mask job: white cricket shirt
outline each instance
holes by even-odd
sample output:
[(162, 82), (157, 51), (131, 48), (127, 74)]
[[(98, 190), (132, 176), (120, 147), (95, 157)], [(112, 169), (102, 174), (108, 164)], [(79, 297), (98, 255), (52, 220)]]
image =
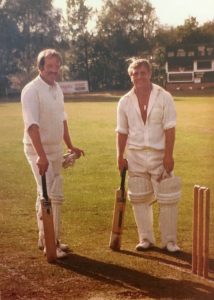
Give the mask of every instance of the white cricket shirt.
[(57, 83), (51, 86), (44, 82), (40, 76), (38, 76), (23, 88), (21, 96), (22, 108), (24, 124), (24, 135), (23, 140), (24, 144), (28, 145), (32, 145), (30, 137), (28, 133), (28, 128), (34, 124), (38, 125), (40, 131), (41, 141), (44, 147), (47, 146), (52, 146), (57, 148), (61, 147), (61, 144), (63, 140), (64, 127), (63, 122), (66, 119), (64, 111), (64, 97), (61, 89)]
[(158, 85), (152, 84), (152, 90), (150, 95), (148, 107), (147, 112), (147, 119), (144, 125), (139, 106), (137, 97), (133, 89), (123, 96), (119, 101), (117, 109), (117, 124), (116, 131), (119, 133), (128, 134), (127, 145), (129, 149), (145, 149), (149, 148), (157, 150), (163, 150), (165, 147), (165, 137), (164, 130), (172, 128), (176, 126), (176, 113), (175, 108), (174, 101), (171, 95), (166, 91)]

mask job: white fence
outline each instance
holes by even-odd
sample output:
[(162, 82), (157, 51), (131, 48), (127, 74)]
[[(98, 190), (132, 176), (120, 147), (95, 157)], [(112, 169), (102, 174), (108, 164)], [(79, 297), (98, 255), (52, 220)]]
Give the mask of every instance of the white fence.
[(88, 81), (70, 81), (66, 82), (59, 82), (59, 84), (64, 94), (82, 93), (84, 93), (89, 92)]

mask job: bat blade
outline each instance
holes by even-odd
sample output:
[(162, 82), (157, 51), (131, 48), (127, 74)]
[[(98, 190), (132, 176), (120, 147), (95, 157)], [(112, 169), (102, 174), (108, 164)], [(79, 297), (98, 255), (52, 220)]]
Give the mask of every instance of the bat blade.
[(43, 199), (41, 199), (42, 217), (44, 229), (44, 234), (46, 250), (47, 262), (51, 263), (55, 262), (57, 256), (56, 255), (56, 245), (54, 228), (53, 219), (53, 215), (51, 203), (50, 199), (48, 197), (47, 191), (46, 178), (45, 173), (42, 177), (42, 183)]
[(42, 213), (42, 217), (44, 229), (44, 233), (46, 250), (47, 261), (50, 263), (51, 263), (55, 262), (56, 258), (56, 246), (54, 229), (53, 218), (52, 209), (50, 201), (46, 202), (45, 199), (42, 199), (41, 201)]
[(121, 241), (123, 228), (124, 220), (125, 209), (126, 201), (126, 192), (121, 190), (122, 189), (118, 189), (116, 192), (116, 197), (114, 207), (113, 219), (112, 226), (112, 230), (111, 232), (109, 246), (112, 250), (119, 251), (121, 246)]

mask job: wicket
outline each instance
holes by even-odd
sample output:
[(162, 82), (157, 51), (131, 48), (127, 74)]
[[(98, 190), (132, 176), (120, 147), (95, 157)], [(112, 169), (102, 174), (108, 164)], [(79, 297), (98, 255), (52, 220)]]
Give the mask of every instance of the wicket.
[(210, 192), (209, 188), (200, 186), (195, 184), (194, 188), (194, 192), (193, 215), (193, 230), (192, 253), (192, 273), (196, 274), (205, 278), (208, 278), (209, 253), (209, 230), (210, 208)]

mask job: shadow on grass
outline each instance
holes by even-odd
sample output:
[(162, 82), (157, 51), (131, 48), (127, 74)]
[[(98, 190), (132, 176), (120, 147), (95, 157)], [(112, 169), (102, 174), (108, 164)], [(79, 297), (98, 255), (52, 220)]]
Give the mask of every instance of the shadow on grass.
[[(188, 280), (178, 280), (174, 278), (165, 277), (164, 273), (162, 279), (146, 273), (139, 272), (139, 271), (116, 265), (99, 261), (75, 254), (70, 254), (68, 258), (64, 260), (58, 261), (58, 265), (71, 271), (88, 277), (92, 279), (97, 280), (106, 284), (110, 284), (113, 286), (112, 290), (116, 291), (115, 286), (125, 287), (129, 290), (118, 294), (118, 295), (126, 297), (125, 296), (146, 297), (166, 299), (213, 299), (214, 291), (214, 287), (209, 286), (206, 284)], [(138, 256), (140, 254), (123, 251), (122, 253), (129, 255), (134, 254)]]
[[(126, 250), (119, 251), (126, 255), (128, 255), (140, 257), (151, 260), (156, 261), (159, 263), (162, 263), (172, 267), (183, 268), (187, 271), (187, 270), (191, 271), (191, 255), (188, 253), (183, 252), (171, 253), (157, 247), (153, 247), (151, 250), (147, 251), (138, 252), (134, 252)], [(175, 260), (177, 261), (170, 259), (171, 258), (169, 257), (177, 259)], [(162, 256), (157, 255), (158, 252)], [(163, 255), (166, 254), (165, 256)]]
[[(152, 260), (169, 266), (173, 268), (177, 268), (179, 269), (190, 273), (191, 272), (192, 254), (181, 251), (176, 253), (170, 253), (165, 250), (161, 249), (157, 247), (153, 247), (152, 250), (140, 252), (134, 252), (126, 250), (121, 250), (120, 252), (126, 255), (134, 256), (138, 257), (142, 257), (146, 259)], [(214, 274), (214, 259), (209, 259), (209, 273)], [(209, 280), (214, 282), (214, 277), (213, 279), (210, 275), (208, 278)], [(157, 255), (158, 252), (161, 256)], [(152, 253), (155, 252), (154, 254)]]

